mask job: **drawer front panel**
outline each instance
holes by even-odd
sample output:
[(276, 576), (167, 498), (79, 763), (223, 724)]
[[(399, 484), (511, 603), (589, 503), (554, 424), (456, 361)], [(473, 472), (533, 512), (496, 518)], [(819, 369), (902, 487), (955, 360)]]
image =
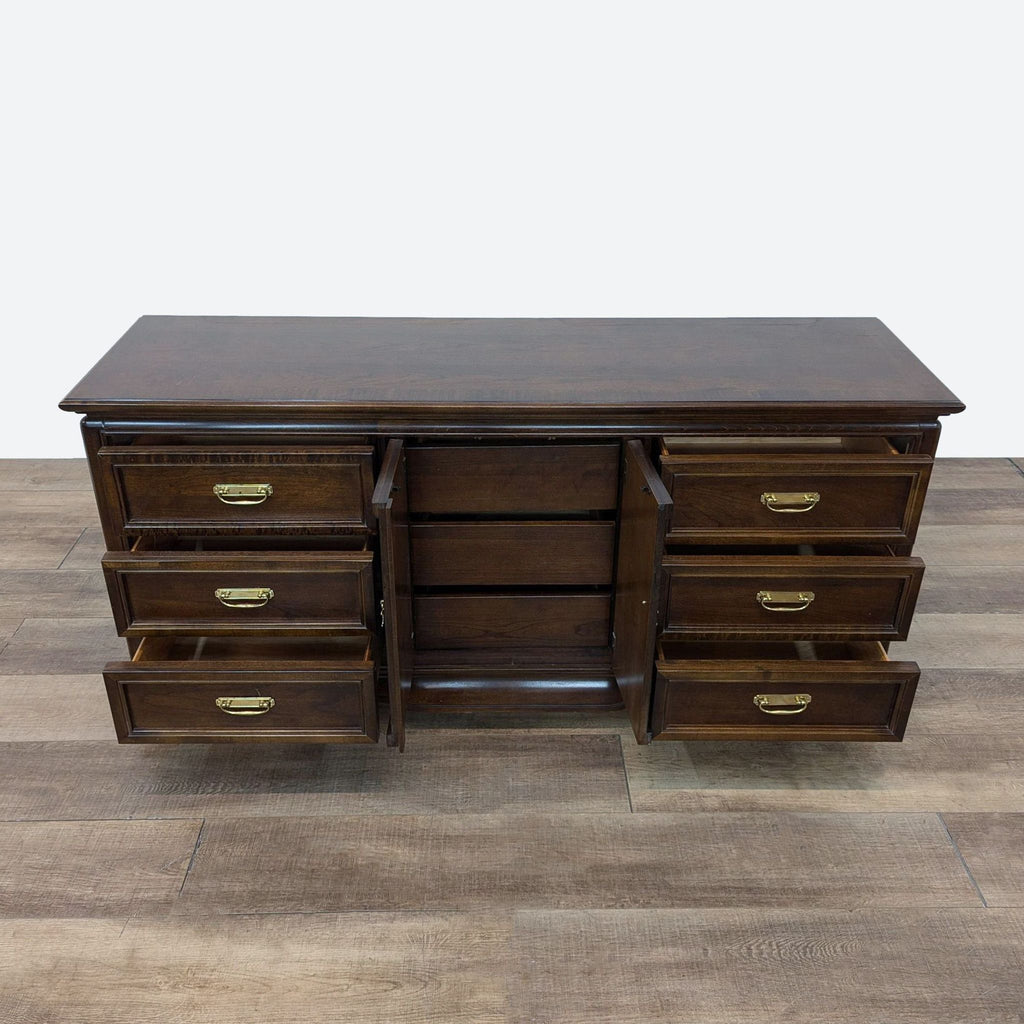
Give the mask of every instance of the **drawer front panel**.
[(592, 647), (607, 645), (609, 637), (610, 596), (597, 594), (573, 595), (520, 594), (474, 594), (470, 595), (420, 595), (413, 599), (417, 649)]
[(614, 509), (618, 498), (619, 445), (567, 445), (533, 446), (413, 447), (407, 451), (410, 510), (414, 513), (532, 513)]
[(743, 456), (718, 456), (714, 458), (667, 456), (662, 459), (662, 475), (673, 497), (673, 511), (668, 540), (677, 543), (765, 543), (851, 541), (910, 544), (915, 536), (932, 463), (928, 456), (847, 456), (830, 459), (797, 455), (754, 459)]
[(190, 565), (146, 555), (119, 559), (109, 553), (103, 564), (120, 635), (137, 636), (179, 633), (198, 635), (222, 633), (243, 634), (265, 632), (305, 634), (364, 631), (371, 618), (373, 597), (372, 556), (368, 551), (347, 556), (306, 556), (287, 562), (261, 556), (196, 559)]
[(668, 579), (665, 636), (682, 639), (785, 640), (906, 639), (924, 571), (924, 564), (918, 558), (790, 557), (734, 558), (729, 556), (702, 558), (668, 557), (662, 563)]
[(192, 529), (235, 528), (241, 531), (270, 530), (292, 527), (361, 528), (369, 524), (369, 501), (372, 488), (372, 449), (364, 448), (275, 451), (188, 449), (102, 449), (101, 462), (113, 476), (120, 501), (124, 529), (130, 533), (159, 529), (187, 530)]
[[(246, 673), (221, 672), (155, 671), (124, 676), (112, 671), (104, 674), (120, 741), (192, 741), (199, 742), (253, 740), (376, 740), (377, 724), (372, 667), (361, 671)], [(234, 698), (234, 714), (218, 708), (218, 699)], [(260, 711), (259, 699), (272, 700), (270, 710)]]
[(655, 689), (653, 739), (710, 739), (901, 740), (920, 673), (915, 664), (883, 662), (873, 666), (856, 662), (775, 662), (768, 671), (740, 662), (664, 662), (659, 662)]
[(411, 528), (413, 584), (418, 586), (521, 585), (607, 585), (612, 581), (615, 525), (611, 522), (488, 523), (414, 524)]

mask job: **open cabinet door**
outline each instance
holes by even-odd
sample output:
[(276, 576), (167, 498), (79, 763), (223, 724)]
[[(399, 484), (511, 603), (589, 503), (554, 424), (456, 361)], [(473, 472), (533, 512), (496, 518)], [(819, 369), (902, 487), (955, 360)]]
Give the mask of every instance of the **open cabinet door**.
[(383, 617), (386, 646), (390, 717), (387, 738), (388, 745), (404, 750), (406, 700), (411, 687), (414, 656), (407, 475), (404, 443), (400, 440), (390, 440), (387, 447), (381, 471), (374, 490), (372, 501), (374, 513), (378, 520), (382, 561)]
[(658, 622), (661, 569), (666, 534), (672, 509), (672, 498), (651, 463), (640, 440), (629, 440), (623, 445), (623, 469), (613, 635), (613, 670), (638, 743), (647, 743), (650, 739), (649, 719)]

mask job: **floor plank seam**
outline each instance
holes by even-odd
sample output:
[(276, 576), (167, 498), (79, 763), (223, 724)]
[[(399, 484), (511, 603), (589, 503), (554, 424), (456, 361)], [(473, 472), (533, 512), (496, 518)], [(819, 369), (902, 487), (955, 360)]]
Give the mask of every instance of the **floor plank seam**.
[(194, 847), (179, 890), (179, 895), (183, 893), (184, 888), (196, 859), (200, 846), (207, 819), (204, 817), (201, 822)]
[[(111, 816), (76, 818), (59, 817), (23, 818), (0, 818), (0, 825), (7, 824), (44, 824), (48, 823), (59, 824), (94, 823), (126, 823), (158, 821), (192, 821), (199, 820), (197, 815), (149, 816), (129, 815), (123, 817)], [(205, 823), (205, 818), (201, 820)]]
[[(339, 817), (369, 819), (376, 817), (428, 817), (436, 819), (465, 819), (500, 816), (512, 819), (532, 816), (536, 814), (556, 816), (560, 819), (598, 816), (614, 818), (628, 817), (632, 814), (628, 809), (616, 810), (568, 810), (548, 805), (547, 809), (477, 810), (473, 811), (407, 810), (390, 811), (377, 809), (364, 811), (343, 809), (336, 812), (321, 812), (249, 814), (230, 810), (222, 814), (206, 812), (203, 823), (219, 823), (229, 820), (241, 820), (254, 822), (293, 818), (327, 820)], [(60, 817), (0, 818), (0, 826), (11, 824), (80, 823), (113, 822), (182, 821), (199, 820), (199, 813), (169, 816), (127, 815), (123, 817), (71, 818)], [(694, 811), (678, 812), (652, 812), (670, 814), (690, 814)], [(746, 814), (746, 811), (725, 811), (724, 814)], [(812, 811), (807, 813), (832, 813)]]
[(615, 734), (618, 742), (624, 782), (629, 809), (629, 813), (635, 813), (632, 801), (629, 776), (621, 734)]
[(969, 867), (941, 812), (937, 816), (962, 866), (973, 886), (980, 900), (984, 909), (989, 909), (989, 905), (979, 885)]
[(83, 527), (83, 528), (68, 550), (65, 554), (56, 568), (59, 570), (63, 568), (64, 564), (70, 556), (87, 531), (88, 527)]
[[(28, 620), (28, 617), (22, 617), (20, 620), (18, 625), (9, 638), (8, 643), (13, 640), (25, 625)], [(13, 621), (18, 621), (17, 615)]]
[(0, 640), (0, 656), (2, 656), (7, 647), (16, 634), (21, 629), (25, 622), (24, 617), (20, 621), (16, 618), (10, 621), (19, 621), (18, 626), (13, 631), (8, 638)]
[[(399, 909), (386, 907), (382, 908), (340, 908), (324, 910), (308, 910), (294, 909), (274, 911), (251, 910), (214, 912), (206, 914), (194, 914), (187, 918), (171, 913), (159, 916), (161, 920), (208, 920), (224, 918), (329, 917), (366, 916), (393, 917), (399, 914), (403, 917), (454, 917), (459, 916), (473, 918), (478, 917), (485, 912), (478, 909), (464, 909), (441, 906), (434, 908)], [(521, 912), (523, 908), (509, 907), (494, 907), (488, 914), (503, 913), (512, 916)], [(530, 912), (532, 908), (527, 908), (526, 912)]]
[[(246, 918), (378, 916), (428, 917), (445, 916), (477, 917), (482, 914), (515, 916), (535, 914), (554, 915), (600, 914), (605, 915), (633, 915), (698, 914), (702, 916), (725, 916), (739, 913), (812, 917), (824, 913), (846, 915), (924, 913), (940, 915), (1019, 913), (1021, 908), (1005, 907), (991, 909), (974, 904), (918, 901), (911, 903), (847, 902), (829, 897), (818, 902), (798, 904), (745, 901), (710, 903), (699, 900), (625, 905), (597, 901), (553, 906), (546, 902), (517, 904), (512, 901), (490, 903), (485, 907), (480, 904), (439, 903), (422, 905), (414, 909), (385, 905), (367, 905), (316, 910), (299, 909), (271, 910), (252, 909), (232, 910), (213, 908), (189, 909), (187, 914), (164, 908), (148, 909), (131, 915), (130, 921), (186, 921)], [(18, 920), (22, 918), (0, 918), (0, 920)], [(53, 920), (77, 919), (57, 917)]]

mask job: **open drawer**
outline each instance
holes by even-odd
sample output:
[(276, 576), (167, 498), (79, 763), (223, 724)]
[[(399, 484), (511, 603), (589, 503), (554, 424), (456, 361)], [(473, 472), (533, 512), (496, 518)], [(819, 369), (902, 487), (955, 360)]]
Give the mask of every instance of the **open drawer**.
[(663, 642), (659, 646), (651, 729), (654, 740), (682, 740), (705, 739), (889, 741), (902, 739), (919, 677), (919, 667), (913, 662), (891, 662), (878, 642), (734, 644)]
[(914, 557), (839, 555), (714, 555), (668, 555), (661, 562), (668, 586), (664, 631), (666, 640), (906, 640), (924, 572), (924, 562)]
[(130, 662), (112, 662), (105, 665), (104, 676), (119, 742), (204, 742), (260, 740), (318, 742), (375, 742), (378, 734), (373, 657), (366, 633), (362, 637), (319, 639), (280, 637), (165, 637), (144, 639)]
[(370, 621), (373, 602), (373, 554), (367, 548), (365, 536), (331, 538), (303, 537), (273, 538), (199, 538), (195, 540), (146, 538), (137, 542), (130, 552), (107, 552), (102, 563), (117, 627), (121, 636), (257, 634), (264, 633), (302, 635), (329, 634), (363, 635)]
[(368, 446), (320, 447), (250, 447), (242, 446), (198, 447), (195, 446), (107, 447), (98, 451), (98, 465), (111, 495), (115, 497), (120, 529), (130, 536), (156, 531), (193, 532), (279, 532), (283, 531), (326, 532), (365, 531), (371, 521), (369, 502), (372, 486), (372, 449)]
[(914, 540), (932, 466), (931, 456), (902, 453), (883, 438), (731, 438), (665, 437), (660, 459), (662, 477), (673, 499), (668, 544), (859, 543), (911, 544)]

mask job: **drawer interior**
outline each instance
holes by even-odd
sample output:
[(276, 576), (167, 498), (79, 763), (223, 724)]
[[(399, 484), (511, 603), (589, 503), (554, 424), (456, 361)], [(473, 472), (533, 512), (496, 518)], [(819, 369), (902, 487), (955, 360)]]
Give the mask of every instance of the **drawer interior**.
[(741, 544), (688, 544), (673, 552), (668, 558), (678, 555), (687, 557), (696, 556), (728, 556), (732, 558), (749, 557), (807, 556), (830, 557), (874, 557), (889, 558), (895, 555), (894, 546), (887, 544), (815, 543)]
[(136, 538), (130, 549), (133, 554), (153, 552), (237, 553), (314, 552), (364, 552), (370, 549), (367, 534), (309, 535), (197, 535), (181, 536), (174, 534), (153, 533)]
[(367, 635), (344, 637), (310, 637), (164, 636), (143, 638), (132, 659), (133, 664), (156, 662), (192, 662), (196, 667), (225, 662), (259, 662), (264, 667), (272, 667), (281, 663), (318, 663), (328, 667), (333, 664), (369, 663), (373, 661), (371, 640)]
[(754, 435), (746, 436), (682, 435), (663, 437), (662, 455), (767, 454), (775, 455), (796, 454), (871, 454), (896, 455), (901, 453), (892, 439), (877, 435), (823, 436), (782, 435), (772, 436)]
[(223, 449), (227, 446), (255, 446), (278, 447), (284, 445), (306, 448), (313, 447), (366, 446), (367, 439), (361, 436), (324, 432), (276, 430), (263, 432), (242, 429), (226, 432), (223, 424), (215, 424), (207, 430), (195, 429), (185, 432), (168, 434), (153, 432), (131, 433), (120, 433), (108, 435), (108, 443), (131, 448), (152, 448), (209, 447)]
[(661, 640), (658, 646), (658, 661), (683, 663), (702, 661), (728, 662), (742, 661), (867, 662), (889, 662), (888, 655), (881, 643), (876, 641), (821, 642), (807, 641), (747, 642), (743, 643), (725, 642), (701, 642)]

